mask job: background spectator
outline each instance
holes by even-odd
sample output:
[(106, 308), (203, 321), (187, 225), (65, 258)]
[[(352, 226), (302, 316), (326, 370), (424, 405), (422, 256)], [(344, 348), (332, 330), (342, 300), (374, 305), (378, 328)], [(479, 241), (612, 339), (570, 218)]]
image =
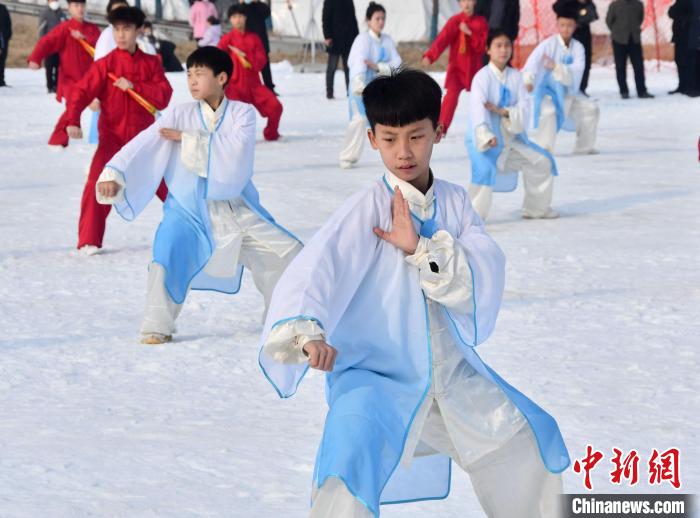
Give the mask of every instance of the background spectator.
[(246, 31), (256, 33), (262, 41), (264, 49), (268, 59), (266, 64), (261, 72), (263, 81), (263, 84), (277, 95), (274, 89), (275, 86), (272, 79), (269, 56), (270, 48), (269, 39), (267, 29), (267, 21), (271, 14), (270, 7), (265, 3), (259, 0), (254, 0), (245, 4), (246, 16)]
[(342, 64), (345, 77), (346, 93), (348, 93), (349, 79), (349, 72), (347, 61), (352, 44), (355, 38), (359, 33), (353, 1), (349, 0), (324, 0), (322, 15), (322, 25), (328, 56), (328, 61), (326, 75), (326, 97), (331, 100), (334, 96), (334, 79), (339, 61), (342, 57)]
[(0, 2), (0, 87), (6, 86), (4, 75), (5, 69), (5, 65), (9, 51), (9, 42), (12, 36), (12, 25), (9, 13), (6, 7)]
[(589, 96), (586, 92), (592, 61), (592, 37), (590, 28), (590, 24), (599, 18), (596, 7), (592, 0), (578, 0), (579, 6), (577, 20), (577, 28), (572, 37), (583, 44), (585, 52), (585, 67), (580, 86), (580, 90), (584, 95)]
[(633, 66), (637, 94), (639, 98), (652, 98), (653, 96), (646, 91), (644, 68), (641, 41), (641, 26), (644, 19), (644, 6), (640, 0), (615, 0), (609, 5), (606, 21), (611, 33), (618, 86), (623, 99), (629, 98), (629, 92), (626, 79), (626, 69), (628, 56)]
[(215, 5), (208, 0), (195, 0), (190, 8), (189, 15), (189, 23), (193, 31), (193, 38), (198, 42), (204, 35), (208, 27), (207, 20), (210, 16), (219, 17)]
[(198, 43), (199, 47), (208, 46), (217, 46), (222, 34), (220, 20), (214, 16), (210, 16), (207, 20), (208, 24), (208, 27), (202, 39)]

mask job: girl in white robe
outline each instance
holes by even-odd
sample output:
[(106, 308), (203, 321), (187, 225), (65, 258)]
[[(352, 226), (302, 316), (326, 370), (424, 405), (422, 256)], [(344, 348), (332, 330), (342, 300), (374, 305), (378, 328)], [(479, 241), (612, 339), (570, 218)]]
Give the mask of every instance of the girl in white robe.
[(558, 0), (553, 7), (557, 15), (558, 34), (552, 35), (538, 44), (528, 58), (523, 69), (524, 82), (528, 91), (533, 92), (532, 101), (533, 105), (532, 127), (528, 133), (531, 140), (547, 150), (553, 153), (557, 133), (562, 129), (576, 132), (575, 154), (593, 154), (599, 118), (599, 109), (596, 103), (584, 97), (580, 90), (581, 81), (585, 67), (585, 51), (583, 45), (572, 37), (576, 27), (577, 3)]
[(553, 187), (553, 176), (557, 174), (556, 164), (550, 153), (528, 140), (526, 131), (529, 115), (529, 105), (527, 93), (523, 85), (521, 73), (506, 65), (512, 52), (512, 41), (503, 31), (491, 31), (487, 50), (491, 61), (477, 73), (473, 80), (469, 101), (469, 124), (465, 140), (471, 161), (472, 175), (469, 192), (473, 207), (483, 220), (487, 217), (491, 206), (493, 190), (504, 191), (513, 190), (517, 183), (517, 172), (522, 171), (525, 192), (522, 213), (523, 218), (555, 218), (559, 215), (551, 207)]
[(361, 95), (364, 88), (376, 75), (386, 75), (390, 73), (392, 68), (398, 68), (401, 64), (401, 58), (391, 37), (382, 33), (384, 27), (386, 15), (384, 7), (374, 2), (370, 2), (366, 14), (368, 30), (359, 34), (355, 39), (351, 48), (348, 60), (351, 93), (349, 101), (349, 109), (350, 121), (342, 149), (339, 156), (341, 168), (350, 168), (358, 161), (361, 155), (364, 143), (367, 138), (366, 133), (367, 121)]

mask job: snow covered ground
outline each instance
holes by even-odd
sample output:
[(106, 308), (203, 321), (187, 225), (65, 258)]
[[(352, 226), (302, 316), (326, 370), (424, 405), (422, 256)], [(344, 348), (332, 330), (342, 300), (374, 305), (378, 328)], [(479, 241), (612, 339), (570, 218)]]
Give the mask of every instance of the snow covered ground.
[[(7, 81), (14, 87), (0, 92), (0, 516), (174, 516), (301, 517), (306, 514), (314, 457), (324, 421), (323, 376), (312, 372), (293, 399), (281, 401), (260, 372), (256, 360), (262, 301), (247, 275), (237, 297), (199, 292), (190, 295), (181, 317), (176, 342), (164, 347), (140, 347), (138, 337), (151, 240), (160, 216), (160, 203), (154, 202), (140, 219), (130, 225), (110, 215), (104, 253), (87, 259), (73, 255), (84, 172), (95, 148), (77, 143), (60, 152), (50, 151), (45, 143), (61, 108), (45, 91), (43, 73), (9, 69)], [(563, 217), (550, 221), (523, 221), (518, 214), (523, 192), (497, 195), (488, 228), (508, 257), (506, 293), (497, 331), (479, 350), (497, 371), (557, 417), (573, 459), (584, 456), (587, 443), (604, 452), (605, 460), (592, 472), (596, 492), (672, 490), (667, 483), (655, 489), (648, 485), (646, 461), (652, 448), (680, 447), (683, 493), (700, 492), (700, 387), (698, 382), (700, 335), (700, 193), (696, 143), (700, 129), (700, 101), (664, 94), (676, 85), (672, 68), (647, 73), (650, 91), (659, 95), (655, 100), (619, 100), (612, 69), (594, 69), (589, 92), (600, 101), (599, 156), (571, 156), (572, 134), (560, 138), (554, 206)], [(283, 224), (307, 240), (344, 199), (382, 174), (380, 158), (367, 147), (358, 168), (343, 172), (336, 163), (346, 124), (346, 102), (324, 100), (323, 75), (297, 75), (278, 65), (275, 77), (285, 109), (281, 129), (285, 140), (275, 143), (258, 142), (255, 179), (264, 203)], [(481, 516), (467, 476), (456, 469), (451, 497), (444, 501), (384, 507), (383, 517)], [(451, 135), (433, 151), (436, 175), (466, 186), (470, 166), (462, 143), (466, 112), (462, 101)], [(611, 447), (639, 450), (641, 482), (632, 489), (609, 483)], [(583, 492), (582, 478), (569, 470), (564, 474), (565, 492)], [(188, 99), (184, 75), (173, 74), (176, 102)]]

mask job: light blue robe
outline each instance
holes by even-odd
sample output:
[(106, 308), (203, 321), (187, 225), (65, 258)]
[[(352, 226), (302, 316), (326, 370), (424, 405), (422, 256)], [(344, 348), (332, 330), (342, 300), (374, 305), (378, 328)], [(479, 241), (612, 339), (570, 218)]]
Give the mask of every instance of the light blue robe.
[[(240, 196), (251, 210), (298, 241), (292, 234), (277, 224), (267, 210), (260, 204), (259, 195), (252, 181), (255, 140), (255, 114), (251, 105), (235, 101), (225, 100), (226, 105), (222, 116), (213, 132), (209, 133), (203, 120), (198, 102), (182, 104), (170, 109), (152, 125), (134, 138), (117, 153), (106, 166), (121, 173), (126, 183), (123, 200), (114, 206), (123, 219), (131, 221), (141, 212), (154, 196), (163, 177), (170, 192), (163, 206), (163, 218), (156, 233), (153, 246), (153, 261), (162, 265), (166, 272), (165, 279), (166, 289), (175, 303), (184, 302), (188, 288), (212, 290), (232, 294), (239, 291), (243, 266), (232, 264), (229, 274), (213, 276), (207, 273), (206, 266), (215, 249), (207, 202), (211, 200), (231, 200)], [(163, 139), (159, 134), (160, 127), (187, 131), (203, 130), (209, 134), (209, 148), (207, 177), (203, 178), (186, 169), (180, 158), (180, 143)]]
[[(392, 194), (383, 179), (349, 199), (315, 235), (287, 269), (277, 284), (263, 331), (259, 359), (262, 370), (282, 398), (293, 396), (309, 365), (277, 363), (263, 348), (271, 329), (290, 320), (312, 319), (325, 330), (327, 341), (338, 350), (335, 367), (326, 377), (326, 396), (329, 409), (315, 465), (313, 485), (320, 488), (331, 475), (343, 480), (351, 493), (378, 517), (380, 503), (401, 503), (409, 501), (444, 498), (449, 494), (450, 459), (442, 455), (415, 458), (408, 469), (399, 464), (412, 421), (431, 384), (431, 347), (426, 304), (417, 269), (404, 261), (405, 253), (374, 235), (373, 227), (390, 228)], [(460, 314), (443, 307), (452, 335), (467, 361), (485, 378), (496, 383), (524, 415), (535, 433), (544, 464), (552, 472), (562, 472), (569, 464), (569, 457), (555, 420), (491, 369), (480, 358), (474, 348), (488, 338), (494, 328), (503, 292), (505, 258), (496, 243), (485, 233), (482, 220), (474, 213), (464, 188), (435, 179), (436, 208), (433, 225), (414, 220), (417, 232), (422, 226), (425, 234), (445, 229), (466, 252), (473, 279), (472, 310)]]
[[(555, 108), (557, 123), (557, 130), (575, 131), (576, 127), (572, 119), (567, 117), (565, 101), (566, 97), (580, 95), (580, 85), (585, 67), (585, 51), (583, 45), (575, 39), (571, 39), (567, 48), (561, 43), (559, 35), (555, 34), (538, 44), (528, 58), (522, 72), (531, 75), (534, 79), (534, 89), (532, 97), (533, 109), (532, 126), (538, 129), (541, 111), (541, 107), (544, 97), (549, 96)], [(552, 71), (546, 69), (543, 65), (543, 57), (548, 57), (556, 63), (568, 67), (572, 80), (570, 85), (565, 85), (555, 79)]]
[[(489, 66), (485, 66), (474, 76), (469, 102), (470, 114), (465, 142), (471, 163), (471, 183), (479, 185), (489, 185), (496, 192), (511, 192), (517, 188), (518, 171), (499, 171), (498, 160), (504, 149), (504, 140), (501, 129), (501, 117), (487, 110), (484, 105), (487, 101), (501, 108), (517, 108), (521, 110), (524, 123), (529, 121), (528, 101), (521, 74), (516, 70), (509, 67), (505, 69), (505, 83), (501, 83)], [(483, 151), (477, 150), (475, 130), (481, 125), (486, 125), (497, 138), (497, 146)], [(551, 164), (552, 174), (556, 176), (558, 172), (555, 159), (548, 151), (529, 140), (525, 130), (514, 137), (518, 141), (548, 158)]]

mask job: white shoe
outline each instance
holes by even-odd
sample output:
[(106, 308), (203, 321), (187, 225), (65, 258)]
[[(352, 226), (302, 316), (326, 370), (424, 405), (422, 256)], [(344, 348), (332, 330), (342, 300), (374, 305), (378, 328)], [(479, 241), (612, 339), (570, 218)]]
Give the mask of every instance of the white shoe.
[(595, 149), (591, 149), (589, 150), (574, 150), (573, 154), (576, 155), (597, 155), (601, 152)]
[(87, 257), (88, 256), (92, 256), (100, 253), (101, 249), (96, 246), (92, 245), (85, 245), (79, 249), (78, 250), (78, 255)]
[(142, 335), (141, 344), (148, 345), (161, 345), (168, 342), (172, 342), (172, 335), (166, 335), (158, 333), (147, 333)]
[(349, 169), (353, 167), (354, 166), (354, 162), (345, 160), (341, 160), (340, 163), (340, 167), (343, 169)]
[(523, 219), (555, 219), (559, 218), (559, 213), (556, 211), (550, 208), (544, 214), (538, 215), (534, 215), (531, 213), (523, 211), (522, 216)]

